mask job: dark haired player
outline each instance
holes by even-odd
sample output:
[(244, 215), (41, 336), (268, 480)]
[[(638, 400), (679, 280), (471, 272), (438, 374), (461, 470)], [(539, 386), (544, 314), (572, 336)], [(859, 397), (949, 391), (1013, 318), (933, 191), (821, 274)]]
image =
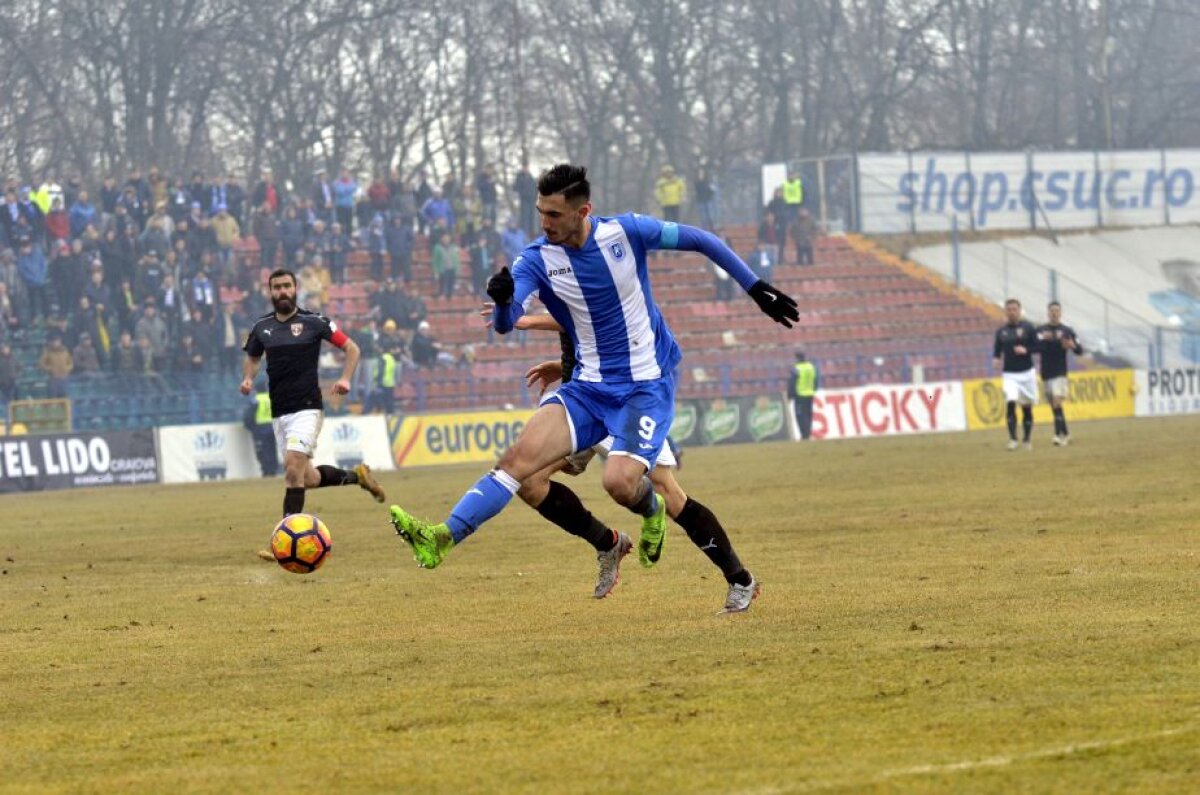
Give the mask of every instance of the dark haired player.
[(1022, 411), (1023, 442), (1027, 450), (1031, 450), (1032, 410), (1038, 399), (1036, 377), (1032, 355), (1038, 348), (1037, 331), (1031, 323), (1021, 319), (1022, 311), (1020, 302), (1016, 299), (1008, 299), (1005, 304), (1006, 324), (998, 329), (995, 336), (993, 355), (996, 367), (1002, 367), (1002, 385), (1006, 403), (1006, 416), (1009, 435), (1008, 450), (1016, 450), (1018, 446), (1016, 431), (1016, 405), (1020, 403)]
[(1083, 354), (1083, 347), (1078, 341), (1074, 330), (1061, 322), (1062, 309), (1058, 301), (1052, 301), (1047, 308), (1049, 322), (1037, 328), (1040, 358), (1040, 368), (1045, 394), (1052, 407), (1054, 419), (1053, 445), (1066, 446), (1070, 441), (1062, 403), (1069, 397), (1067, 353), (1072, 352), (1077, 356)]
[(381, 503), (386, 496), (364, 463), (350, 471), (327, 465), (313, 467), (312, 460), (323, 419), (323, 402), (318, 377), (318, 360), (322, 341), (326, 340), (346, 352), (343, 372), (332, 388), (336, 395), (346, 395), (360, 357), (359, 347), (328, 318), (298, 307), (296, 303), (296, 277), (291, 271), (280, 269), (269, 274), (268, 283), (274, 311), (256, 320), (243, 348), (247, 355), (243, 365), (242, 394), (250, 394), (264, 354), (267, 358), (268, 386), (272, 411), (272, 422), (279, 450), (284, 450), (286, 492), (283, 504), (283, 516), (303, 512), (306, 489), (357, 484)]
[[(794, 299), (755, 277), (747, 265), (717, 237), (703, 230), (630, 213), (613, 218), (593, 217), (586, 168), (561, 163), (540, 175), (536, 205), (544, 234), (528, 246), (511, 266), (490, 278), (487, 293), (494, 302), (493, 325), (498, 333), (509, 333), (537, 297), (572, 340), (577, 360), (572, 379), (543, 401), (518, 438), (493, 469), (466, 492), (443, 524), (430, 524), (419, 520), (392, 505), (392, 523), (424, 568), (439, 566), (447, 552), (506, 506), (526, 479), (570, 453), (586, 450), (611, 435), (614, 441), (603, 471), (603, 487), (615, 501), (654, 524), (665, 524), (665, 502), (657, 495), (647, 475), (663, 446), (674, 417), (675, 371), (682, 355), (652, 296), (645, 255), (654, 249), (699, 251), (732, 276), (771, 318), (789, 327), (799, 318)], [(618, 560), (633, 547), (628, 538), (618, 538), (614, 554)], [(747, 603), (758, 588), (753, 579), (745, 587)]]

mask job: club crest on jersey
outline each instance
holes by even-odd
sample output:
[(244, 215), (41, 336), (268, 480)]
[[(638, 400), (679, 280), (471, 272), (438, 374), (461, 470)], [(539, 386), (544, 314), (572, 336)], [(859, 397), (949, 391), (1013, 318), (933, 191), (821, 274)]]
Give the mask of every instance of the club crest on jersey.
[(293, 323), (290, 325), (290, 329), (293, 336), (298, 337), (303, 333), (304, 326), (303, 323)]
[(625, 249), (621, 242), (615, 242), (610, 245), (610, 252), (615, 260), (621, 260), (625, 255)]

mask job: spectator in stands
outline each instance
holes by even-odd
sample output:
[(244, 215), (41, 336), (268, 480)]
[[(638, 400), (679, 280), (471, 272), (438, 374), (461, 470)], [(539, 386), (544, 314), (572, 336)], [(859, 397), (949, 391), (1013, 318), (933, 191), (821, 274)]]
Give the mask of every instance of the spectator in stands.
[(430, 198), (422, 205), (421, 212), (424, 227), (428, 229), (431, 235), (440, 224), (444, 229), (451, 230), (455, 228), (456, 220), (454, 211), (449, 201), (444, 197), (441, 189), (434, 188)]
[(137, 295), (132, 285), (133, 281), (129, 279), (122, 279), (114, 297), (116, 318), (120, 329), (132, 333), (137, 317)]
[(449, 173), (443, 182), (441, 188), (444, 198), (453, 205), (454, 202), (460, 198), (460, 186), (456, 177), (453, 173)]
[(795, 249), (797, 265), (814, 265), (813, 246), (813, 240), (819, 232), (817, 224), (808, 209), (799, 209), (795, 223), (792, 227), (792, 233)]
[(493, 164), (486, 164), (475, 177), (475, 193), (478, 198), (481, 208), (481, 214), (483, 225), (487, 227), (495, 227), (497, 220), (497, 188), (495, 180), (495, 172)]
[(444, 230), (435, 229), (433, 233), (433, 242), (431, 263), (434, 276), (438, 286), (437, 295), (448, 299), (452, 297), (460, 274), (462, 263), (459, 247), (450, 234)]
[(206, 271), (202, 266), (191, 280), (188, 303), (193, 312), (198, 312), (205, 321), (211, 321), (215, 314), (219, 296), (218, 288), (209, 277)]
[[(23, 237), (16, 260), (17, 270), (23, 282), (25, 295), (27, 296), (29, 308), (29, 317), (34, 320), (45, 316), (48, 311), (48, 290), (49, 272), (47, 262), (40, 246), (34, 245), (32, 237)], [(19, 229), (23, 221), (16, 226)]]
[(775, 188), (773, 196), (765, 208), (764, 221), (760, 224), (759, 237), (775, 246), (777, 255), (780, 259), (784, 259), (787, 230), (791, 220), (791, 209), (784, 199), (783, 187)]
[(134, 344), (130, 332), (122, 330), (117, 345), (114, 349), (112, 359), (114, 372), (121, 375), (131, 375), (141, 372), (138, 349)]
[(139, 373), (148, 384), (156, 385), (162, 382), (159, 373), (162, 368), (158, 357), (154, 354), (153, 343), (149, 338), (142, 336), (137, 339), (135, 353)]
[(391, 215), (385, 230), (385, 243), (390, 260), (391, 279), (402, 279), (406, 282), (410, 280), (412, 275), (412, 258), (415, 241), (412, 218), (408, 215), (397, 212)]
[(103, 219), (106, 223), (115, 215), (117, 203), (121, 195), (121, 190), (117, 185), (115, 177), (109, 176), (104, 179), (101, 187), (99, 196), (100, 200), (100, 211)]
[(144, 206), (148, 206), (151, 201), (151, 192), (148, 184), (142, 176), (140, 168), (134, 166), (131, 167), (129, 176), (125, 183), (125, 187), (132, 188), (139, 202)]
[(388, 351), (401, 352), (406, 351), (407, 345), (405, 337), (399, 329), (396, 321), (389, 318), (382, 325), (376, 346), (377, 350), (382, 351)]
[(756, 276), (765, 281), (771, 280), (776, 263), (776, 255), (773, 247), (760, 241), (754, 250), (748, 253), (745, 257), (746, 262)]
[(809, 361), (804, 351), (797, 351), (795, 355), (796, 360), (789, 386), (789, 393), (793, 401), (794, 413), (798, 431), (802, 440), (808, 440), (811, 435), (813, 416), (813, 398), (819, 387), (819, 373), (814, 363)]
[(415, 281), (409, 281), (406, 285), (400, 315), (396, 319), (400, 328), (410, 332), (415, 332), (421, 322), (427, 318), (427, 308), (424, 300)]
[(163, 253), (172, 248), (169, 231), (166, 226), (166, 216), (160, 207), (153, 216), (148, 219), (144, 230), (138, 238), (143, 251), (152, 250), (158, 253)]
[(297, 251), (302, 249), (305, 239), (305, 225), (294, 205), (289, 204), (284, 211), (283, 218), (280, 224), (280, 240), (283, 250), (283, 257), (284, 267), (290, 267), (295, 261)]
[(536, 236), (539, 232), (535, 209), (537, 194), (537, 186), (536, 179), (530, 172), (528, 158), (523, 157), (519, 171), (515, 177), (512, 189), (518, 200), (519, 210), (519, 227), (531, 238)]
[(214, 329), (217, 353), (217, 369), (223, 373), (238, 372), (243, 357), (241, 350), (247, 325), (246, 321), (237, 314), (237, 308), (233, 303), (222, 304), (221, 312)]
[(101, 365), (90, 334), (85, 331), (80, 334), (78, 342), (72, 352), (73, 367), (72, 374), (78, 376), (82, 376), (90, 378), (98, 377), (101, 373)]
[(528, 244), (529, 240), (525, 230), (516, 217), (510, 216), (507, 221), (506, 226), (501, 238), (504, 259), (506, 264), (514, 261)]
[(415, 176), (412, 194), (414, 206), (416, 211), (419, 228), (419, 232), (423, 235), (427, 233), (429, 221), (425, 214), (425, 208), (427, 204), (434, 196), (434, 190), (428, 181), (425, 170), (418, 170)]
[(204, 357), (205, 369), (212, 370), (215, 366), (218, 353), (218, 344), (216, 326), (212, 318), (197, 308), (193, 308), (187, 324), (185, 330), (191, 333), (194, 343), (194, 348)]
[(20, 319), (15, 305), (9, 293), (9, 287), (6, 281), (0, 278), (0, 340), (5, 339), (20, 327)]
[(716, 181), (709, 173), (707, 168), (701, 166), (698, 171), (694, 181), (694, 199), (701, 226), (713, 231), (719, 223), (718, 212), (718, 193)]
[(90, 225), (99, 227), (100, 220), (95, 207), (90, 203), (88, 191), (80, 190), (69, 210), (69, 225), (71, 237), (79, 237), (83, 235), (85, 229)]
[(335, 218), (347, 235), (353, 232), (355, 199), (359, 186), (346, 168), (342, 168), (338, 179), (332, 184)]
[(330, 274), (321, 255), (317, 253), (312, 259), (298, 274), (298, 304), (311, 311), (320, 312), (326, 305), (328, 301), (328, 289), (331, 283)]
[(272, 214), (278, 215), (282, 204), (280, 192), (273, 179), (272, 171), (268, 168), (264, 168), (261, 173), (261, 179), (255, 185), (251, 194), (251, 204), (256, 207), (267, 206)]
[(171, 198), (170, 192), (173, 182), (166, 176), (161, 174), (157, 166), (151, 166), (146, 179), (149, 190), (148, 205), (153, 206), (162, 205), (168, 208)]
[(240, 224), (237, 220), (229, 211), (227, 205), (216, 205), (216, 213), (212, 220), (212, 227), (216, 241), (218, 259), (227, 282), (231, 280), (233, 275), (233, 247), (240, 242), (241, 234)]
[(312, 209), (316, 218), (327, 224), (332, 223), (335, 217), (334, 208), (334, 198), (333, 187), (327, 176), (325, 168), (318, 168), (314, 174), (313, 188), (311, 192)]
[(143, 309), (142, 315), (135, 324), (134, 336), (138, 338), (139, 349), (143, 339), (150, 343), (150, 354), (154, 360), (152, 369), (157, 370), (162, 368), (158, 365), (167, 359), (170, 342), (167, 324), (159, 314), (154, 299), (147, 299)]
[(202, 258), (205, 252), (210, 252), (215, 255), (218, 249), (218, 243), (215, 232), (208, 216), (201, 216), (194, 221), (189, 223), (189, 237), (187, 241), (187, 246), (190, 254), (195, 258)]
[(187, 304), (184, 291), (179, 284), (169, 261), (174, 256), (174, 252), (168, 252), (168, 262), (164, 263), (164, 271), (162, 283), (157, 296), (157, 303), (162, 318), (168, 328), (168, 339), (175, 340), (179, 338), (180, 329), (190, 314), (190, 310)]
[(208, 215), (212, 210), (212, 194), (210, 186), (205, 182), (203, 173), (197, 170), (193, 172), (188, 191), (193, 208), (198, 207), (203, 214)]
[(140, 229), (147, 214), (146, 207), (138, 196), (135, 187), (127, 184), (123, 189), (122, 195), (117, 204), (117, 213), (121, 214), (121, 207), (128, 221), (136, 225)]
[(46, 232), (45, 227), (45, 213), (32, 198), (31, 189), (27, 186), (22, 186), (18, 192), (18, 202), (27, 221), (32, 235), (37, 243), (44, 244)]
[(486, 282), (493, 272), (488, 242), (489, 236), (484, 229), (471, 231), (464, 242), (467, 248), (468, 272), (472, 282), (472, 294), (478, 297), (485, 296)]
[(39, 368), (49, 376), (49, 398), (63, 398), (68, 396), (68, 387), (69, 377), (74, 367), (73, 357), (69, 349), (65, 345), (62, 336), (56, 334), (51, 336), (49, 340), (44, 347), (39, 362)]
[(453, 354), (443, 349), (442, 344), (436, 341), (431, 334), (430, 326), (427, 321), (421, 321), (409, 344), (410, 355), (415, 366), (432, 368), (440, 363), (451, 364), (455, 361)]
[(157, 296), (162, 284), (163, 269), (156, 251), (150, 249), (138, 261), (136, 270), (135, 295), (139, 301), (151, 296)]
[(199, 373), (204, 371), (206, 366), (205, 356), (198, 348), (192, 330), (184, 330), (174, 350), (172, 371), (178, 373)]
[(212, 202), (210, 206), (217, 208), (224, 206), (231, 217), (240, 225), (245, 222), (244, 209), (247, 195), (235, 176), (227, 175), (222, 183), (212, 186)]
[(20, 218), (23, 214), (17, 200), (16, 191), (10, 189), (5, 192), (4, 204), (0, 211), (0, 233), (3, 237), (3, 242), (10, 248), (17, 248), (13, 232)]
[(392, 193), (382, 174), (376, 174), (366, 192), (366, 197), (373, 215), (383, 215), (391, 210)]
[(387, 241), (382, 214), (376, 214), (369, 224), (362, 231), (362, 247), (369, 254), (371, 263), (370, 267), (372, 280), (378, 282), (384, 278), (383, 274), (384, 260), (387, 249)]
[(686, 195), (686, 186), (682, 178), (677, 175), (672, 165), (664, 165), (655, 186), (655, 199), (661, 208), (663, 220), (677, 223), (680, 219), (680, 207), (684, 203)]
[(260, 266), (273, 270), (276, 266), (276, 262), (280, 241), (280, 221), (269, 205), (265, 202), (255, 208), (251, 222), (251, 231), (260, 248)]
[(113, 292), (105, 282), (105, 269), (99, 260), (94, 260), (90, 263), (88, 282), (84, 289), (84, 294), (94, 306), (98, 304), (110, 308), (114, 307)]
[(69, 217), (64, 207), (61, 197), (55, 197), (45, 220), (48, 244), (53, 245), (59, 242), (66, 242), (70, 237), (70, 222)]
[(390, 319), (399, 321), (403, 302), (405, 297), (400, 291), (400, 286), (395, 279), (389, 279), (380, 289), (369, 296), (370, 314), (381, 322)]
[(333, 283), (344, 284), (346, 280), (346, 272), (349, 252), (353, 249), (354, 245), (347, 233), (340, 223), (336, 222), (331, 225), (327, 235), (322, 242), (319, 252), (323, 257)]
[(14, 354), (11, 345), (7, 342), (0, 341), (0, 402), (10, 403), (17, 398), (17, 385), (22, 367), (20, 361)]

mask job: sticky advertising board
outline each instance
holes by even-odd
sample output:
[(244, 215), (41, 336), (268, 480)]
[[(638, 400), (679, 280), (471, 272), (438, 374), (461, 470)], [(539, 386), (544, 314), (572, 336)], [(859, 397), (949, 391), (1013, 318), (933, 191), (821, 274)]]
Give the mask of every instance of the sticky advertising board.
[(885, 384), (843, 389), (818, 391), (813, 400), (812, 438), (817, 440), (902, 435), (966, 430), (966, 421), (964, 415), (961, 383), (955, 382), (933, 382), (922, 384)]

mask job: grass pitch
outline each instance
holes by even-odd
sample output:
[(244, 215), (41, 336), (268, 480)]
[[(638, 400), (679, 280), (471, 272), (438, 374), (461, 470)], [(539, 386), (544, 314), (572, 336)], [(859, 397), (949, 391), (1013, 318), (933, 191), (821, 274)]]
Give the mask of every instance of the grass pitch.
[[(742, 557), (764, 584), (764, 595), (746, 615), (717, 617), (726, 587), (717, 573), (674, 525), (659, 567), (647, 572), (627, 557), (621, 585), (607, 601), (590, 599), (596, 564), (589, 548), (516, 503), (433, 571), (417, 570), (386, 523), (386, 511), (355, 488), (310, 492), (307, 507), (331, 525), (335, 555), (316, 575), (298, 576), (258, 560), (283, 497), (280, 480), (62, 492), (0, 497), (0, 739), (3, 792), (321, 791), (490, 792), (1183, 792), (1200, 785), (1200, 546), (1196, 534), (1199, 418), (1078, 423), (1072, 447), (1051, 449), (1043, 433), (1034, 452), (1007, 453), (997, 433), (687, 450), (681, 483), (723, 518)], [(481, 466), (384, 474), (388, 495), (415, 512), (441, 518)], [(603, 519), (634, 533), (637, 524), (603, 497), (596, 472), (571, 482)]]

